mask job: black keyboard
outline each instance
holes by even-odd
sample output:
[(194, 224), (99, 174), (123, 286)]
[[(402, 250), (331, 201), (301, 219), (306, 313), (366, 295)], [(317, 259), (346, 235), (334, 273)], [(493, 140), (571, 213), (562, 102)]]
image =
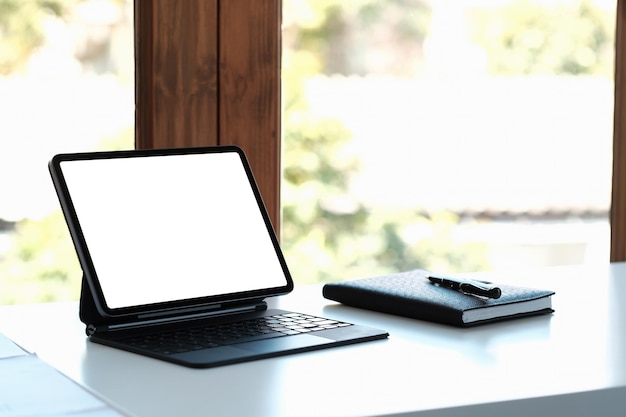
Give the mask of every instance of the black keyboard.
[(130, 337), (120, 340), (121, 342), (143, 350), (167, 354), (171, 354), (245, 342), (312, 332), (340, 327), (350, 326), (352, 324), (299, 313), (286, 313), (277, 315), (235, 322), (208, 325), (179, 329), (169, 331)]

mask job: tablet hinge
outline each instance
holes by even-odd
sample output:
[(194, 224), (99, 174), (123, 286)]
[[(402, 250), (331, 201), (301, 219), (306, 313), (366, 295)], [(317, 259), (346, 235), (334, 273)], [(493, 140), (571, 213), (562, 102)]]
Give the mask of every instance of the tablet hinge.
[(167, 324), (175, 324), (187, 321), (224, 316), (249, 312), (262, 311), (267, 309), (267, 304), (264, 300), (256, 304), (240, 306), (210, 311), (205, 311), (198, 313), (185, 314), (174, 316), (150, 319), (141, 319), (131, 322), (102, 325), (87, 324), (86, 331), (88, 336), (98, 333), (127, 330), (135, 328), (145, 328), (151, 326), (155, 326)]

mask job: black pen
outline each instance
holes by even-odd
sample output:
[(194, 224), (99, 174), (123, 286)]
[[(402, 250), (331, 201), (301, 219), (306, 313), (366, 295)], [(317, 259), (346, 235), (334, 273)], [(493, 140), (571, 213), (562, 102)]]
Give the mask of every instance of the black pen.
[(497, 299), (501, 296), (501, 289), (490, 283), (473, 280), (463, 279), (446, 276), (429, 275), (428, 279), (435, 284), (467, 294)]

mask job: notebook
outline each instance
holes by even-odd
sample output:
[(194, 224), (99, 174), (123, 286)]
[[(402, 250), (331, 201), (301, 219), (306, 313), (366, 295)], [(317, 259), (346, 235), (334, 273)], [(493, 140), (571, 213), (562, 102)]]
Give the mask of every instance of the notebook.
[(159, 150), (141, 150), (60, 154), (50, 159), (49, 169), (83, 272), (80, 306), (80, 318), (91, 341), (190, 367), (209, 367), (387, 338), (385, 331), (326, 318), (280, 310), (268, 309), (266, 299), (287, 294), (293, 290), (294, 284), (244, 152), (236, 146)]

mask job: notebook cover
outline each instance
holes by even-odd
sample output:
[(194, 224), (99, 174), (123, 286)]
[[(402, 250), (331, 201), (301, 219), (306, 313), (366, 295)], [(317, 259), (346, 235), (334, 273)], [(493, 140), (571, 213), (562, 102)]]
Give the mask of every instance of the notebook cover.
[[(553, 291), (506, 285), (499, 285), (502, 291), (501, 297), (497, 299), (490, 299), (469, 295), (432, 284), (427, 278), (429, 274), (422, 269), (388, 275), (351, 281), (324, 284), (323, 296), (330, 300), (337, 301), (346, 305), (418, 319), (464, 327), (507, 319), (554, 312), (551, 307), (521, 312), (512, 313), (506, 307), (525, 309), (524, 305), (512, 306), (517, 303), (524, 303), (543, 298), (547, 298), (554, 294)], [(487, 309), (498, 306), (505, 306), (485, 312), (488, 318), (469, 322), (463, 318), (464, 313), (476, 309)]]

